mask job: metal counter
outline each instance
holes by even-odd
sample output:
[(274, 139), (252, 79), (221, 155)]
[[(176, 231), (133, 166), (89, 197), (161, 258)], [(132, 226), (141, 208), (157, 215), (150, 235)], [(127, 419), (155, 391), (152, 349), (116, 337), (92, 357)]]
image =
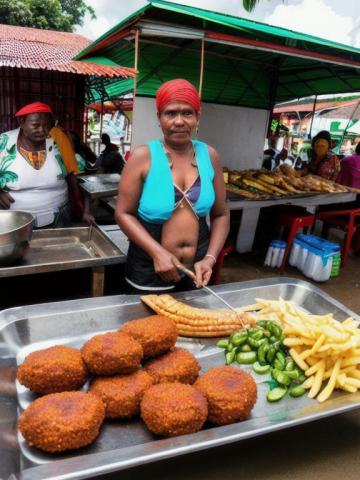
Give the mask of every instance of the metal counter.
[(84, 268), (91, 268), (93, 276), (92, 287), (93, 296), (99, 296), (103, 294), (104, 278), (104, 266), (126, 262), (126, 254), (112, 240), (109, 236), (98, 227), (93, 225), (86, 227), (65, 228), (53, 229), (41, 229), (33, 231), (29, 250), (23, 259), (12, 265), (0, 267), (0, 278), (51, 272)]
[[(5, 310), (0, 313), (0, 384), (3, 390), (1, 394), (0, 422), (2, 426), (0, 436), (0, 477), (26, 480), (88, 478), (176, 456), (248, 439), (356, 409), (360, 407), (360, 394), (337, 392), (327, 401), (321, 404), (306, 397), (295, 399), (287, 398), (276, 404), (268, 404), (265, 398), (267, 387), (254, 373), (258, 386), (258, 401), (249, 419), (242, 422), (220, 427), (209, 426), (197, 433), (168, 439), (159, 439), (149, 433), (139, 420), (125, 421), (105, 421), (99, 436), (93, 444), (83, 449), (59, 455), (49, 455), (30, 448), (16, 432), (17, 415), (31, 400), (30, 393), (14, 382), (16, 365), (31, 351), (61, 343), (79, 347), (90, 337), (97, 333), (116, 329), (127, 320), (153, 313), (139, 301), (139, 296), (116, 296), (29, 306)], [(225, 299), (236, 307), (254, 303), (255, 296), (270, 299), (282, 298), (293, 301), (314, 314), (332, 313), (341, 321), (350, 315), (358, 319), (357, 315), (308, 282), (287, 278), (272, 279), (221, 285), (213, 288)], [(223, 353), (214, 346), (215, 340), (179, 338), (178, 344), (192, 351), (198, 358), (203, 370), (224, 363)], [(220, 308), (218, 301), (202, 290), (179, 293), (175, 296), (189, 304), (201, 307)]]

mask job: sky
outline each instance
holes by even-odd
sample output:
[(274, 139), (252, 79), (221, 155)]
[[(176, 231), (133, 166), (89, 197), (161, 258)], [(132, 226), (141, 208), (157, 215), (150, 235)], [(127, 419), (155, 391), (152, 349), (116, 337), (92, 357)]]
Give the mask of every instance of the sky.
[[(242, 0), (177, 0), (177, 3), (199, 7), (266, 23), (332, 40), (337, 42), (354, 46), (360, 49), (360, 0), (261, 0), (253, 12), (248, 14), (242, 7)], [(96, 39), (129, 15), (146, 4), (145, 0), (102, 0), (86, 0), (87, 4), (93, 7), (97, 16), (97, 20), (91, 20), (89, 14), (85, 17), (83, 26), (77, 28), (76, 32), (92, 40)]]

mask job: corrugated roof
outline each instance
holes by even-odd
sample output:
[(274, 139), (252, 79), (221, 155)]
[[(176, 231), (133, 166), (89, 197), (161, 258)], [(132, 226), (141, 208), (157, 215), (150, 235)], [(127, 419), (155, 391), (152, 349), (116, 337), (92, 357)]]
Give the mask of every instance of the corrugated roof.
[(127, 67), (122, 67), (117, 64), (108, 65), (100, 64), (96, 62), (88, 62), (72, 60), (73, 57), (82, 49), (89, 45), (90, 41), (79, 34), (38, 29), (6, 25), (0, 24), (0, 66), (23, 68), (51, 70), (86, 75), (92, 75), (110, 78), (126, 78), (135, 76), (134, 69)]
[[(273, 104), (296, 98), (314, 95), (360, 91), (360, 49), (308, 35), (208, 10), (158, 0), (149, 2), (141, 9), (136, 11), (83, 50), (75, 58), (92, 60), (92, 55), (105, 57), (120, 65), (134, 66), (134, 31), (139, 30), (139, 48), (137, 86), (137, 94), (153, 96), (161, 83), (175, 77), (184, 77), (199, 86), (201, 45), (204, 41), (204, 63), (202, 99), (207, 102), (272, 109)], [(114, 83), (107, 90), (109, 96), (119, 96), (132, 90), (130, 82), (125, 81), (121, 85)]]
[[(314, 106), (314, 102), (309, 102), (307, 103), (297, 104), (293, 103), (292, 105), (281, 105), (277, 106), (273, 109), (274, 113), (278, 113), (301, 112), (311, 112)], [(358, 100), (350, 100), (346, 101), (322, 101), (316, 102), (315, 111), (318, 111), (330, 108), (337, 108), (354, 105), (358, 103)]]

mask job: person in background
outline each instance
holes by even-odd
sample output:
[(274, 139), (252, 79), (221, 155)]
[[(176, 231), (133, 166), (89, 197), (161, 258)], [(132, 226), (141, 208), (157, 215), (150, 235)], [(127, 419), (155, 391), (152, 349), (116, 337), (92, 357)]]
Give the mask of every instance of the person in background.
[[(229, 213), (225, 200), (225, 188), (221, 163), (218, 154), (214, 148), (192, 138), (197, 129), (200, 118), (200, 100), (198, 92), (192, 84), (182, 78), (165, 82), (158, 90), (156, 96), (157, 116), (164, 138), (153, 140), (133, 150), (125, 166), (120, 180), (115, 219), (130, 241), (126, 267), (126, 279), (132, 292), (184, 290), (196, 287), (191, 279), (181, 277), (176, 267), (178, 261), (194, 269), (196, 276), (196, 285), (200, 287), (208, 283), (218, 256), (226, 240), (229, 230)], [(210, 230), (206, 218), (209, 214), (210, 220)]]
[(75, 131), (70, 131), (69, 135), (73, 145), (78, 168), (80, 174), (95, 174), (98, 169), (98, 158), (88, 145), (82, 141), (79, 135)]
[(326, 179), (335, 181), (336, 180), (340, 170), (340, 162), (338, 158), (331, 150), (332, 142), (330, 134), (328, 131), (322, 130), (312, 140), (312, 147), (309, 155), (310, 157), (310, 163), (301, 170), (303, 175), (310, 173), (314, 174)]
[[(34, 227), (64, 227), (71, 226), (71, 206), (69, 200), (69, 193), (73, 192), (73, 197), (81, 198), (79, 187), (76, 179), (77, 167), (75, 159), (70, 155), (63, 159), (58, 147), (53, 138), (48, 137), (53, 122), (52, 111), (49, 105), (41, 102), (34, 102), (23, 107), (15, 115), (19, 121), (19, 128), (0, 135), (0, 209), (24, 210), (31, 213), (34, 217)], [(82, 204), (81, 219), (87, 223), (92, 222), (93, 218), (86, 203)]]
[(337, 183), (339, 183), (351, 187), (360, 189), (360, 141), (356, 146), (354, 154), (346, 157), (340, 162), (340, 172), (337, 178)]
[(101, 137), (101, 141), (105, 146), (99, 157), (100, 169), (101, 173), (117, 173), (121, 174), (125, 163), (123, 158), (119, 151), (118, 147), (112, 143), (108, 134), (104, 133)]

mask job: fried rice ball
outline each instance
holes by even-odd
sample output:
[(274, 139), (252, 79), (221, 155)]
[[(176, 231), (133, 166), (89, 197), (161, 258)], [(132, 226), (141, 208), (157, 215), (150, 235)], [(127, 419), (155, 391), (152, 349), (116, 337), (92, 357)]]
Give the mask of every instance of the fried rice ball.
[(24, 411), (19, 420), (18, 428), (30, 447), (35, 447), (46, 452), (54, 453), (83, 447), (91, 443), (97, 436), (105, 416), (105, 407), (100, 397), (91, 393), (79, 392), (63, 392), (46, 395), (37, 399)]
[(143, 351), (140, 343), (125, 333), (119, 332), (109, 332), (111, 333), (100, 334), (93, 337), (84, 344), (81, 350), (82, 357), (89, 371), (94, 374), (101, 375), (110, 375), (131, 373), (139, 368), (143, 355)]
[(92, 381), (90, 388), (90, 392), (95, 393), (100, 395), (106, 407), (106, 417), (111, 418), (130, 418), (140, 413), (140, 402), (145, 392), (153, 383), (152, 377), (144, 371), (140, 370), (136, 372), (126, 375), (120, 375), (108, 377), (98, 377)]
[(188, 384), (193, 384), (197, 378), (201, 367), (193, 354), (186, 349), (174, 347), (171, 351), (154, 359), (150, 360), (144, 364), (144, 368), (154, 379), (155, 383), (178, 382)]
[(168, 437), (185, 434), (194, 433), (201, 429), (207, 417), (208, 411), (206, 399), (201, 392), (190, 385), (174, 382), (176, 383), (163, 383), (152, 386), (145, 393), (141, 402), (141, 416), (147, 427), (150, 431), (157, 435)]
[(209, 411), (208, 420), (215, 425), (223, 425), (245, 420), (249, 415), (257, 400), (257, 387), (255, 382), (250, 374), (241, 369), (229, 366), (224, 366), (210, 369), (195, 382), (194, 387), (200, 390), (207, 399)]
[(20, 366), (17, 371), (17, 380), (23, 385), (35, 392), (44, 394), (75, 390), (80, 389), (86, 381), (87, 377), (87, 370), (79, 350), (65, 345), (59, 345), (33, 352), (28, 355)]
[(144, 353), (144, 357), (150, 358), (157, 356), (166, 352), (175, 345), (177, 338), (177, 328), (174, 321), (164, 316), (158, 315), (152, 315), (147, 317), (129, 321), (124, 324), (120, 330), (128, 334), (141, 343)]

